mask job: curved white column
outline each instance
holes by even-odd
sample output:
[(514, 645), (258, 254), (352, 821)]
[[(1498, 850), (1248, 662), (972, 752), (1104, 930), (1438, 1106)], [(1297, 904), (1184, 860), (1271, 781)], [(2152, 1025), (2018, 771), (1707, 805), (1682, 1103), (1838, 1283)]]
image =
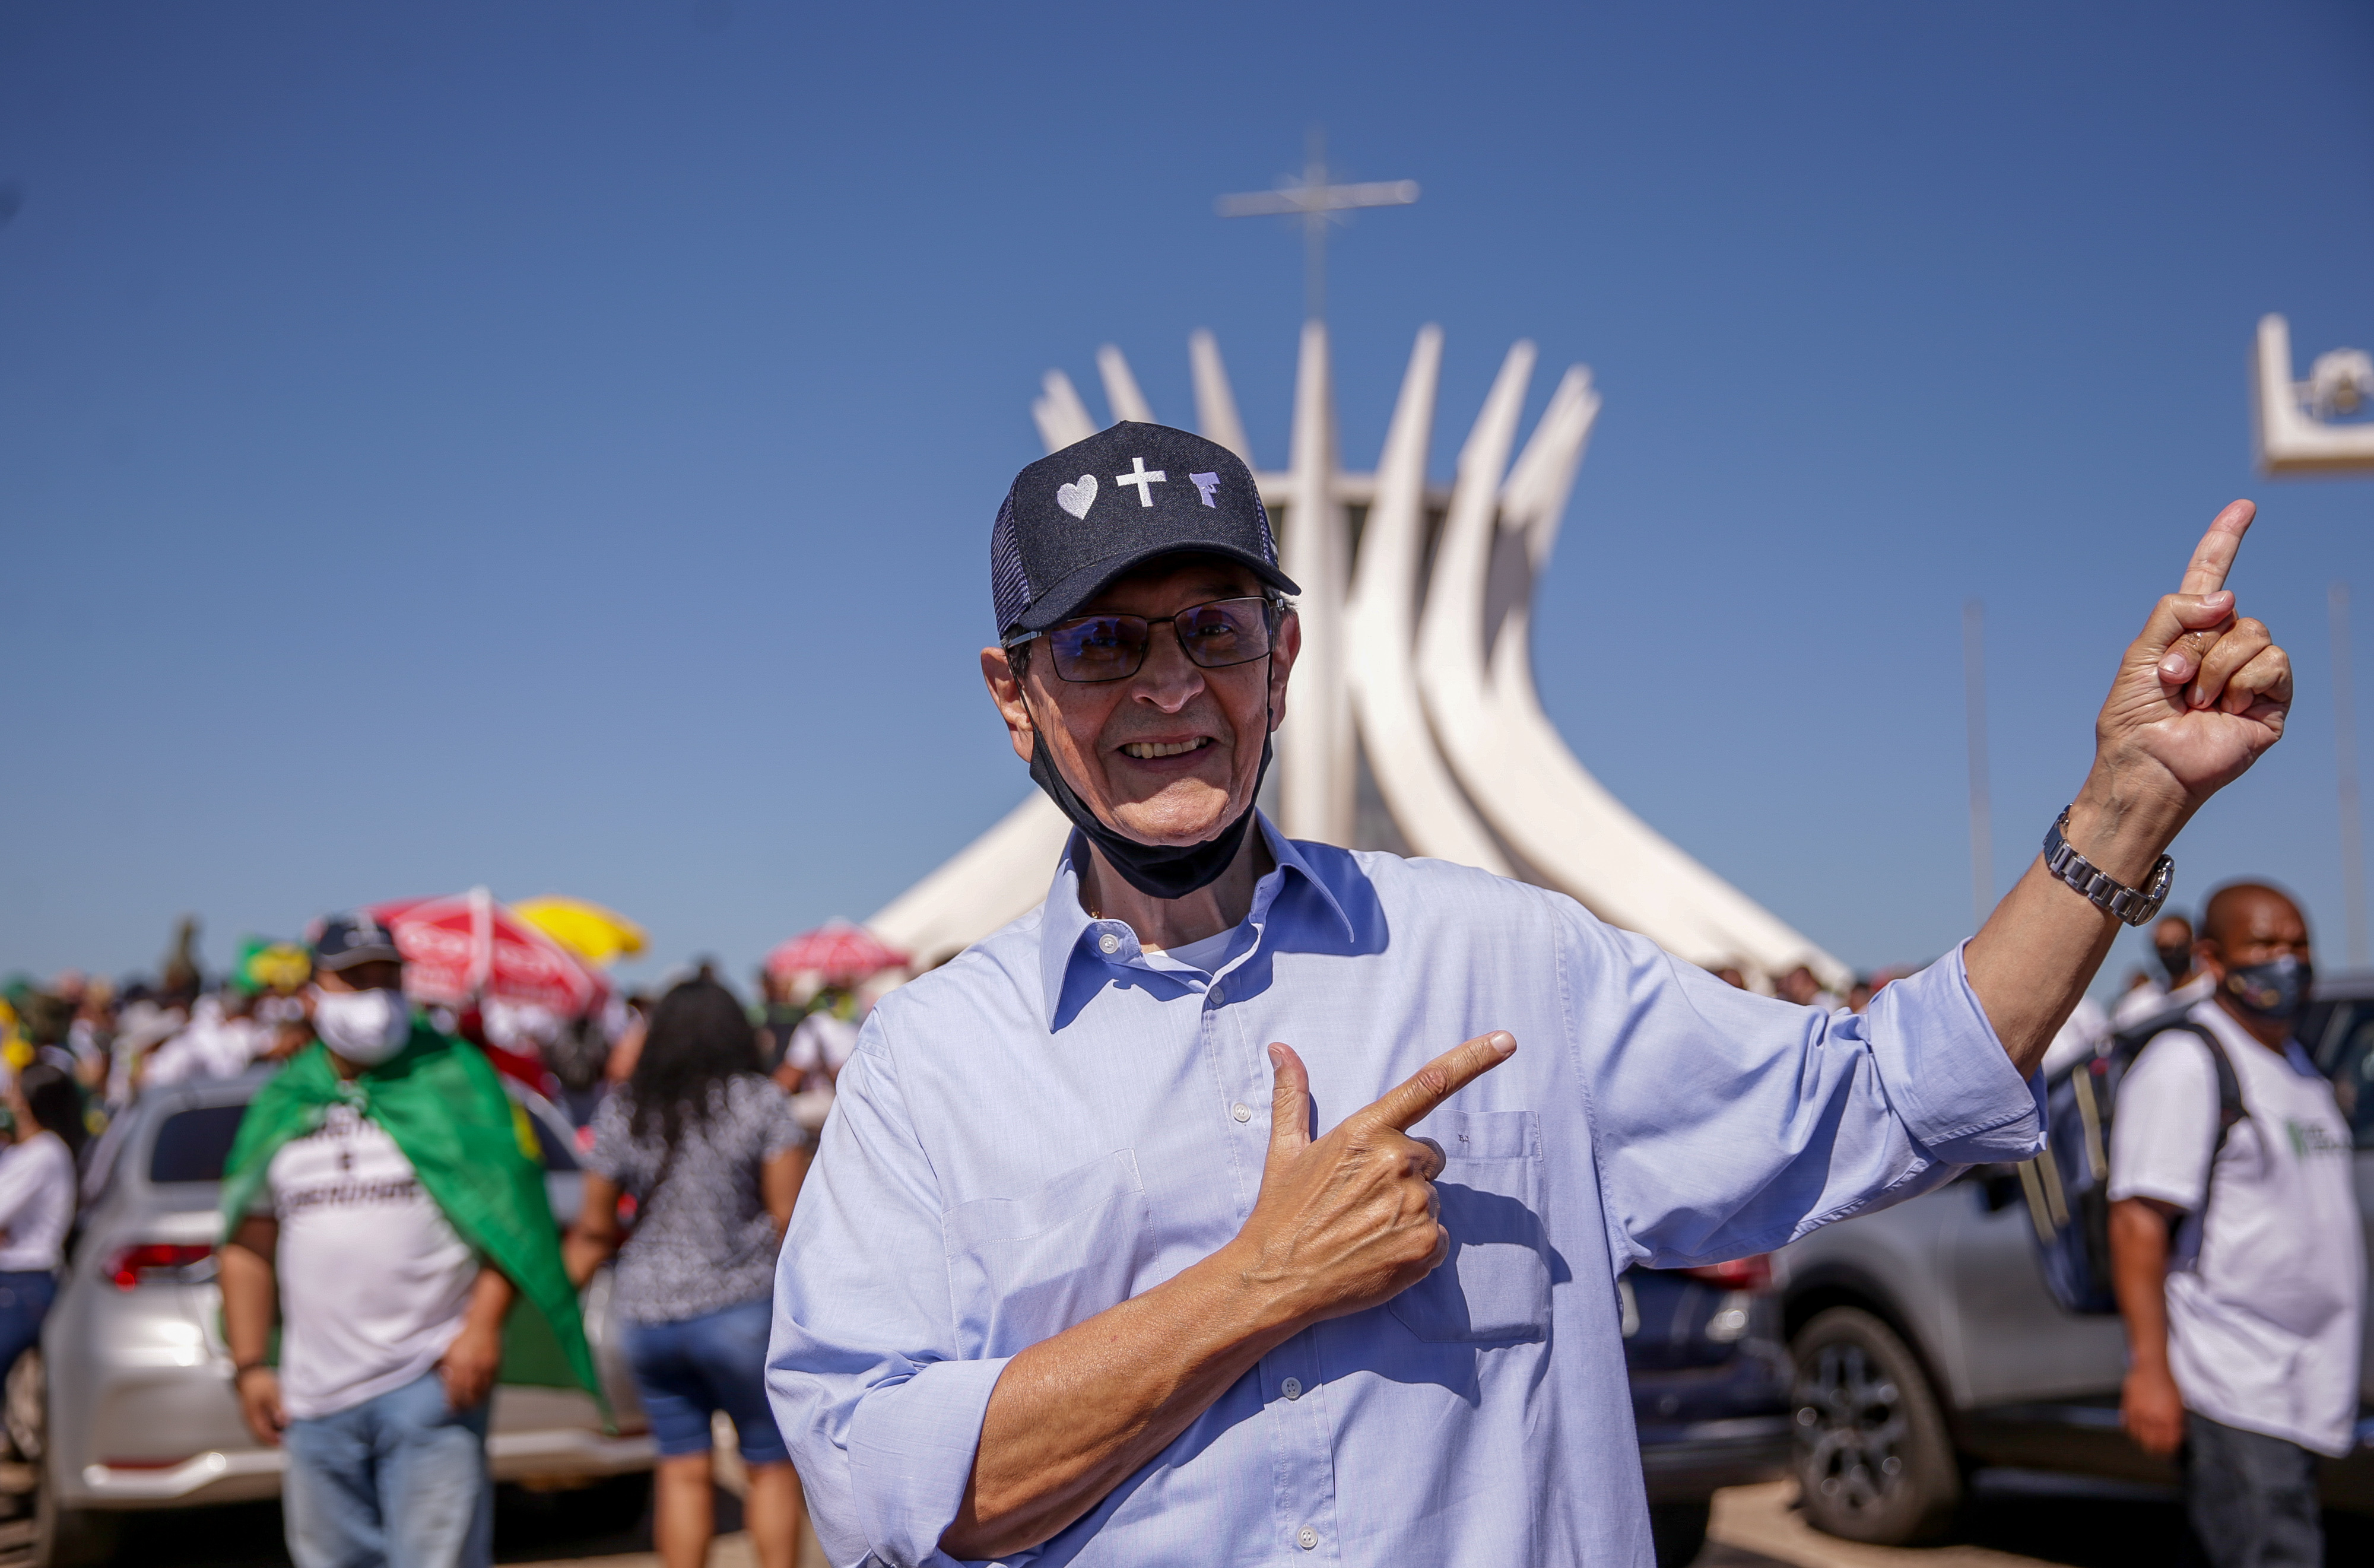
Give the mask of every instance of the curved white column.
[(1190, 335), (1189, 348), (1199, 433), (1229, 450), (1251, 469), (1254, 466), (1251, 449), (1214, 336), (1207, 330), (1198, 328)]
[(1576, 760), (1539, 706), (1531, 674), (1530, 617), (1533, 580), (1554, 541), (1557, 515), (1597, 405), (1583, 378), (1569, 375), (1505, 488), (1502, 483), (1533, 355), (1530, 343), (1511, 349), (1465, 447), (1420, 631), (1420, 677), (1430, 716), (1457, 777), (1484, 816), (1537, 878), (1573, 895), (1608, 922), (1643, 934), (1681, 957), (1708, 966), (1735, 961), (1772, 973), (1805, 962), (1832, 984), (1844, 982), (1845, 967), (1702, 867), (1622, 805)]
[(1107, 344), (1099, 348), (1097, 354), (1099, 373), (1114, 421), (1158, 422), (1121, 349), (1116, 345)]
[(1312, 320), (1303, 327), (1297, 382), (1287, 515), (1280, 548), (1282, 568), (1301, 588), (1299, 603), (1303, 642), (1277, 742), (1280, 776), (1280, 827), (1288, 836), (1341, 844), (1351, 843), (1356, 806), (1352, 727), (1344, 671), (1344, 604), (1348, 590), (1349, 535), (1335, 485), (1335, 437), (1326, 327)]
[(1346, 614), (1347, 677), (1357, 728), (1375, 781), (1403, 837), (1416, 854), (1471, 865), (1505, 876), (1512, 869), (1463, 795), (1434, 739), (1418, 690), (1415, 657), (1418, 594), (1426, 536), (1426, 467), (1440, 365), (1442, 333), (1430, 324), (1417, 334), (1377, 471), (1375, 495), (1363, 529)]
[(1046, 450), (1050, 454), (1089, 438), (1099, 430), (1072, 383), (1061, 371), (1049, 371), (1042, 381), (1042, 395), (1032, 402), (1031, 413)]

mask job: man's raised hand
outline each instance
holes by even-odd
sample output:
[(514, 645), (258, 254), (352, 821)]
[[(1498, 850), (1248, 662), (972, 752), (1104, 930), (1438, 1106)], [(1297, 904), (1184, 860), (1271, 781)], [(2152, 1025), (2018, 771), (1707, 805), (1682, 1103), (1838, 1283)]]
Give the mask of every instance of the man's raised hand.
[(2293, 693), (2288, 658), (2258, 619), (2237, 617), (2236, 595), (2223, 585), (2256, 510), (2251, 501), (2238, 500), (2220, 512), (2195, 550), (2178, 591), (2162, 598), (2125, 655), (2098, 722), (2098, 757), (2125, 805), (2141, 805), (2148, 795), (2165, 792), (2180, 820), (2246, 769), (2280, 737)]
[(1432, 1181), (1444, 1169), (1443, 1150), (1430, 1140), (1409, 1137), (1407, 1129), (1461, 1089), (1513, 1055), (1517, 1042), (1505, 1032), (1494, 1032), (1457, 1046), (1314, 1142), (1310, 1136), (1309, 1079), (1298, 1055), (1282, 1043), (1269, 1047), (1274, 1068), (1273, 1126), (1260, 1194), (1236, 1244), (1243, 1251), (1245, 1281), (1276, 1297), (1281, 1314), (1299, 1326), (1347, 1315), (1382, 1303), (1422, 1279), (1446, 1257), (1449, 1245)]

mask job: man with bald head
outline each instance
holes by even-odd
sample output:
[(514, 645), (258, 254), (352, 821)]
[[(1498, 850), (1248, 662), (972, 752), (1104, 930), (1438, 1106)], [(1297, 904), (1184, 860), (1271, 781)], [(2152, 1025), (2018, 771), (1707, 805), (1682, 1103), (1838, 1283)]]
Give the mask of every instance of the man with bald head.
[(2189, 1508), (2197, 1534), (2218, 1567), (2322, 1563), (2315, 1455), (2344, 1456), (2355, 1436), (2365, 1261), (2352, 1181), (2351, 1130), (2327, 1082), (2294, 1035), (2312, 978), (2308, 925), (2292, 898), (2262, 883), (2236, 883), (2218, 890), (2205, 904), (2193, 961), (2212, 990), (2184, 1019), (2149, 1042), (2121, 1086), (2112, 1137), (2110, 1240), (2114, 1279), (2131, 1345), (2121, 1418), (2139, 1445), (2158, 1456), (2183, 1455)]

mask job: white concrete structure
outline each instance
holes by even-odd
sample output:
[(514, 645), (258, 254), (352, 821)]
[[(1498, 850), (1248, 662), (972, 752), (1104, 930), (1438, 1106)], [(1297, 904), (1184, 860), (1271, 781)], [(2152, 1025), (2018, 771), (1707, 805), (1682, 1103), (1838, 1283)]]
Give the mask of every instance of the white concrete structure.
[(2327, 351), (2313, 362), (2309, 380), (2295, 383), (2287, 323), (2282, 315), (2270, 313), (2260, 321), (2252, 388), (2256, 406), (2253, 430), (2261, 470), (2270, 476), (2374, 472), (2374, 423), (2333, 423), (2332, 416), (2351, 414), (2374, 399), (2374, 358), (2358, 349)]
[[(1338, 463), (1327, 328), (1314, 320), (1302, 330), (1288, 467), (1257, 475), (1280, 539), (1283, 568), (1300, 584), (1304, 648), (1278, 744), (1274, 816), (1289, 836), (1455, 860), (1569, 892), (1610, 923), (1640, 932), (1689, 961), (1777, 975), (1802, 962), (1839, 990), (1848, 970), (1669, 842), (1615, 799), (1571, 754), (1540, 707), (1532, 677), (1531, 609), (1601, 402), (1581, 365), (1568, 370), (1521, 452), (1516, 437), (1536, 350), (1524, 341), (1510, 348), (1445, 489), (1426, 479), (1442, 348), (1439, 328), (1419, 331), (1376, 472), (1345, 472)], [(867, 922), (884, 939), (931, 964), (1024, 913), (1041, 898), (1070, 825), (1036, 790), (993, 829)], [(1199, 331), (1190, 341), (1199, 429), (1248, 460), (1252, 457), (1216, 343)], [(1068, 378), (1051, 371), (1032, 413), (1050, 452), (1087, 438), (1098, 428)], [(1097, 360), (1114, 419), (1155, 419), (1121, 351), (1106, 345)]]

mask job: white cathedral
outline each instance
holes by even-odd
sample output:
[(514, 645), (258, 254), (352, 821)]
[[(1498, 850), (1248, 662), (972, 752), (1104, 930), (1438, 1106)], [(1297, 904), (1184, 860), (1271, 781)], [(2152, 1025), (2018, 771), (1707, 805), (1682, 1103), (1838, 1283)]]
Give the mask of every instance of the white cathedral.
[[(1536, 348), (1522, 340), (1509, 350), (1445, 488), (1426, 477), (1443, 341), (1437, 326), (1418, 332), (1376, 470), (1357, 473), (1339, 466), (1327, 327), (1314, 319), (1302, 329), (1288, 468), (1263, 473), (1253, 458), (1214, 338), (1199, 331), (1189, 341), (1199, 430), (1252, 467), (1279, 539), (1283, 570), (1299, 584), (1304, 645), (1263, 807), (1287, 836), (1454, 860), (1563, 891), (1611, 924), (1643, 934), (1683, 960), (1771, 978), (1804, 963), (1830, 988), (1844, 990), (1846, 967), (1646, 825), (1581, 765), (1541, 709), (1534, 684), (1530, 632), (1534, 588), (1551, 551), (1600, 402), (1585, 366), (1569, 368), (1521, 452), (1516, 438)], [(1026, 912), (1043, 898), (1071, 825), (1035, 787), (1012, 813), (865, 923), (927, 968)], [(1049, 453), (1089, 437), (1099, 429), (1068, 377), (1051, 371), (1031, 412)], [(1158, 422), (1118, 348), (1103, 347), (1097, 357), (1112, 419)]]

